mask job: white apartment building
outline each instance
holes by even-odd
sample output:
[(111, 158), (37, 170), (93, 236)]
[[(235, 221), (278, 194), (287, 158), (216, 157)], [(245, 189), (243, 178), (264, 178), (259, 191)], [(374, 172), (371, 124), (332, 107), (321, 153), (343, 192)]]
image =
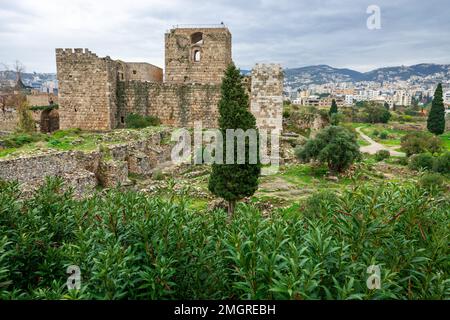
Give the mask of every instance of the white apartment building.
[(353, 97), (355, 96), (351, 95), (345, 95), (345, 105), (349, 106), (353, 105), (354, 99)]
[(398, 91), (395, 92), (393, 99), (393, 103), (400, 106), (410, 106), (412, 102), (412, 98), (410, 94), (402, 90)]
[(450, 105), (450, 91), (448, 91), (444, 93), (444, 98), (443, 96), (444, 100), (444, 103), (448, 105)]

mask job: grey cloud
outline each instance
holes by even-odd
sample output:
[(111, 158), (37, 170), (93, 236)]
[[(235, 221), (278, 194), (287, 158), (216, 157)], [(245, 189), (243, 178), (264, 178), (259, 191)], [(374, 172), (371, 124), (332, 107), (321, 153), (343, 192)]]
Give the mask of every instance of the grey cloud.
[[(54, 47), (88, 47), (100, 55), (109, 55), (114, 58), (131, 61), (140, 60), (162, 66), (164, 59), (164, 32), (175, 24), (204, 24), (226, 22), (233, 35), (233, 59), (240, 67), (247, 69), (257, 62), (280, 62), (286, 67), (295, 67), (316, 64), (327, 64), (338, 67), (347, 67), (362, 70), (383, 66), (427, 62), (450, 63), (450, 27), (450, 4), (445, 0), (410, 1), (366, 0), (346, 0), (292, 1), (284, 0), (230, 1), (156, 0), (152, 1), (136, 0), (93, 1), (76, 0), (70, 3), (70, 7), (75, 13), (68, 12), (59, 1), (48, 0), (34, 1), (30, 0), (8, 1), (0, 0), (0, 62), (10, 63), (16, 59), (23, 61), (29, 71), (55, 71)], [(366, 7), (372, 3), (381, 7), (382, 30), (367, 30), (366, 25)]]

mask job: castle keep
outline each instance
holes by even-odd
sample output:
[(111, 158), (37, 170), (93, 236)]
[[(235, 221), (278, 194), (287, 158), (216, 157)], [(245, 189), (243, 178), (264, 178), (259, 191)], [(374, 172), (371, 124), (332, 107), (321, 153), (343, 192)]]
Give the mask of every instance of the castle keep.
[[(165, 62), (164, 77), (162, 68), (146, 63), (133, 63), (113, 60), (109, 57), (101, 58), (86, 49), (56, 49), (57, 75), (59, 83), (59, 108), (61, 129), (78, 127), (87, 130), (108, 130), (124, 127), (126, 117), (131, 113), (156, 116), (161, 120), (162, 124), (179, 127), (193, 127), (194, 121), (203, 121), (203, 127), (217, 127), (218, 113), (218, 102), (220, 98), (220, 88), (225, 69), (232, 61), (231, 34), (225, 26), (219, 25), (206, 28), (173, 28), (165, 34)], [(259, 65), (253, 71), (249, 86), (252, 110), (257, 119), (258, 126), (270, 129), (281, 129), (283, 73), (279, 65)]]

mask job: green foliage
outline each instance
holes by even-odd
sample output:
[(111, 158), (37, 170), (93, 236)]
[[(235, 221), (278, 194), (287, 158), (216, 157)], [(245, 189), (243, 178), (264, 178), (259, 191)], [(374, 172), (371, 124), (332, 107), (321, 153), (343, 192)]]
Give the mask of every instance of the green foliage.
[(327, 163), (329, 170), (333, 173), (338, 172), (342, 172), (348, 168), (351, 164), (360, 159), (361, 155), (360, 153), (356, 135), (352, 132), (343, 127), (335, 126), (329, 126), (319, 132), (314, 139), (310, 139), (304, 146), (296, 149), (296, 156), (303, 161), (317, 160), (322, 163)]
[(387, 131), (383, 131), (379, 134), (379, 138), (384, 140), (388, 138), (389, 137), (389, 133)]
[(443, 149), (443, 144), (442, 140), (438, 137), (437, 136), (433, 136), (428, 139), (427, 140), (427, 151), (433, 154), (441, 153)]
[(35, 111), (50, 111), (55, 109), (59, 109), (59, 105), (57, 104), (51, 104), (53, 105), (38, 106), (34, 106), (30, 107), (30, 110)]
[(133, 129), (145, 128), (151, 126), (156, 126), (160, 125), (160, 121), (157, 117), (151, 116), (144, 116), (137, 114), (131, 113), (126, 117), (125, 122), (127, 128), (135, 128)]
[(444, 179), (441, 174), (433, 173), (426, 173), (421, 177), (419, 182), (420, 186), (424, 188), (429, 190), (442, 188), (444, 184)]
[(3, 142), (4, 146), (8, 148), (17, 148), (32, 142), (40, 140), (39, 139), (39, 135), (28, 134), (22, 133), (17, 133), (7, 137)]
[(450, 152), (447, 152), (442, 155), (437, 157), (435, 157), (433, 164), (433, 171), (436, 172), (444, 174), (450, 174)]
[(377, 151), (375, 155), (375, 159), (378, 161), (382, 161), (389, 158), (390, 156), (390, 152), (387, 150), (381, 150)]
[(432, 155), (427, 153), (423, 153), (419, 154), (416, 154), (412, 156), (409, 160), (409, 168), (413, 170), (430, 170), (434, 167), (433, 166), (434, 159)]
[(442, 142), (438, 137), (434, 137), (430, 134), (426, 132), (411, 132), (401, 137), (401, 144), (402, 150), (406, 153), (408, 157), (412, 155), (427, 152), (434, 153), (438, 153), (442, 151)]
[(338, 112), (338, 107), (336, 102), (335, 99), (332, 99), (332, 103), (329, 111), (330, 118), (333, 114), (337, 114)]
[[(209, 190), (214, 194), (228, 201), (229, 203), (229, 213), (232, 214), (234, 210), (234, 203), (242, 198), (250, 196), (254, 194), (258, 187), (258, 179), (260, 174), (261, 168), (259, 157), (259, 152), (257, 152), (257, 164), (250, 164), (250, 147), (248, 139), (245, 140), (245, 157), (244, 164), (237, 164), (237, 143), (233, 140), (234, 156), (232, 164), (213, 164), (208, 186)], [(232, 64), (227, 67), (221, 88), (221, 98), (219, 104), (219, 125), (223, 138), (223, 154), (227, 155), (226, 129), (240, 129), (244, 131), (251, 130), (256, 130), (256, 119), (249, 110), (249, 99), (242, 84), (242, 77), (238, 69)]]
[(18, 112), (18, 116), (19, 120), (18, 123), (18, 127), (21, 132), (30, 133), (34, 133), (36, 130), (36, 125), (31, 113), (30, 108), (26, 100), (26, 99), (19, 101), (19, 106), (17, 110)]
[(330, 117), (330, 124), (336, 126), (338, 126), (344, 119), (344, 115), (339, 113), (332, 113)]
[(428, 131), (436, 135), (440, 135), (444, 133), (445, 129), (445, 109), (443, 99), (442, 85), (443, 84), (439, 83), (436, 89), (427, 121), (427, 125)]
[[(59, 180), (50, 180), (29, 200), (20, 200), (18, 183), (0, 183), (0, 299), (376, 299), (446, 299), (450, 297), (448, 236), (449, 200), (435, 188), (429, 190), (413, 185), (386, 184), (378, 187), (361, 185), (341, 193), (322, 193), (300, 203), (266, 216), (250, 205), (238, 205), (233, 221), (227, 224), (227, 215), (221, 210), (211, 213), (188, 210), (185, 202), (172, 203), (138, 192), (113, 190), (82, 200), (74, 200), (69, 192), (64, 192)], [(67, 279), (66, 268), (70, 265), (79, 265), (81, 272), (81, 290), (69, 292), (65, 285)], [(379, 264), (381, 271), (381, 290), (369, 290), (366, 285), (367, 267)]]
[(365, 103), (364, 108), (365, 114), (366, 114), (365, 118), (365, 122), (372, 123), (386, 123), (390, 120), (391, 116), (391, 113), (384, 107), (378, 104), (369, 102), (371, 103)]

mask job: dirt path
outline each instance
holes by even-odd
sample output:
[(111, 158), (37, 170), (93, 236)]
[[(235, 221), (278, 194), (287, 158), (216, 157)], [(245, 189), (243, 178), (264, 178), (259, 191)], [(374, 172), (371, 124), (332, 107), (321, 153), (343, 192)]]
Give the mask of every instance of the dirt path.
[(381, 150), (385, 150), (389, 151), (391, 156), (405, 156), (405, 153), (396, 151), (391, 148), (385, 146), (375, 141), (361, 131), (361, 127), (357, 127), (356, 130), (364, 140), (370, 144), (371, 145), (365, 146), (360, 148), (360, 151), (364, 153), (374, 154), (378, 151)]

